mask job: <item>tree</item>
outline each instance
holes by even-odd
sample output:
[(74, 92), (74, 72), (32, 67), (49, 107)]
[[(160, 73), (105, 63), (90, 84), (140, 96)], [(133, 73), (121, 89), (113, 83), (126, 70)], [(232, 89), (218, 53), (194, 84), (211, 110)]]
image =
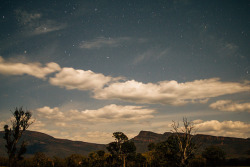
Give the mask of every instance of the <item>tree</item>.
[(34, 166), (39, 167), (44, 167), (48, 166), (49, 159), (45, 154), (41, 152), (37, 152), (37, 154), (36, 152), (33, 158), (33, 162)]
[(52, 159), (54, 163), (54, 167), (66, 167), (67, 166), (65, 158), (61, 158), (59, 157), (53, 156), (53, 159)]
[(196, 155), (196, 157), (190, 160), (188, 164), (188, 167), (205, 167), (206, 165), (206, 159), (204, 158), (200, 155)]
[(170, 135), (167, 140), (162, 142), (156, 143), (151, 143), (148, 145), (148, 149), (149, 151), (146, 156), (150, 166), (165, 167), (165, 166), (178, 167), (180, 163), (180, 154), (178, 142), (177, 137), (174, 135)]
[(135, 154), (136, 148), (134, 144), (134, 142), (128, 140), (128, 138), (124, 133), (120, 132), (114, 132), (113, 135), (114, 139), (115, 137), (115, 142), (112, 142), (108, 144), (107, 149), (111, 154), (113, 158), (117, 159), (118, 161), (121, 160), (124, 162), (122, 163), (124, 167), (126, 166), (126, 157), (131, 154)]
[(78, 154), (72, 154), (72, 155), (66, 158), (66, 160), (67, 166), (72, 167), (80, 167), (84, 165), (84, 163), (85, 165), (87, 160), (85, 156)]
[(181, 166), (182, 167), (187, 165), (188, 164), (188, 160), (194, 156), (194, 152), (196, 148), (195, 145), (195, 144), (192, 139), (193, 139), (194, 135), (192, 134), (194, 130), (194, 126), (192, 122), (188, 121), (187, 118), (183, 118), (183, 125), (185, 125), (181, 128), (179, 127), (179, 123), (177, 123), (173, 121), (172, 128), (173, 126), (173, 130), (172, 132), (176, 135), (177, 139), (178, 147), (180, 155), (180, 162), (179, 166)]
[(106, 151), (102, 150), (100, 150), (98, 151), (89, 153), (88, 158), (88, 160), (89, 166), (94, 167), (103, 167), (107, 165), (107, 163), (106, 159), (107, 159), (109, 155), (104, 152)]
[(137, 153), (135, 157), (135, 165), (133, 166), (138, 167), (144, 166), (147, 162), (146, 161), (146, 157), (144, 157), (141, 153)]
[(202, 153), (202, 157), (206, 158), (208, 164), (213, 166), (216, 165), (220, 165), (225, 159), (225, 155), (226, 155), (224, 151), (219, 147), (214, 145), (212, 145), (206, 148), (205, 149)]
[(21, 106), (18, 110), (18, 108), (16, 108), (13, 114), (14, 118), (11, 120), (12, 126), (12, 128), (11, 128), (7, 125), (4, 126), (4, 132), (5, 130), (4, 139), (6, 140), (6, 144), (5, 147), (7, 148), (7, 152), (9, 160), (8, 165), (10, 167), (15, 166), (17, 161), (23, 159), (22, 155), (26, 152), (26, 145), (25, 141), (22, 142), (19, 149), (17, 147), (19, 141), (22, 136), (23, 132), (27, 130), (28, 128), (33, 122), (30, 122), (30, 119), (32, 115), (29, 111), (24, 111)]

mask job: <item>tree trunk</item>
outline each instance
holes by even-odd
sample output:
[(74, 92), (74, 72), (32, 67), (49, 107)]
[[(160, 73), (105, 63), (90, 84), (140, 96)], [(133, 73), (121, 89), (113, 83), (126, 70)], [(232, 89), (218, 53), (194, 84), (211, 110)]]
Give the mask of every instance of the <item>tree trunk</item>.
[(126, 158), (124, 154), (123, 159), (123, 167), (127, 167), (126, 166), (125, 158)]

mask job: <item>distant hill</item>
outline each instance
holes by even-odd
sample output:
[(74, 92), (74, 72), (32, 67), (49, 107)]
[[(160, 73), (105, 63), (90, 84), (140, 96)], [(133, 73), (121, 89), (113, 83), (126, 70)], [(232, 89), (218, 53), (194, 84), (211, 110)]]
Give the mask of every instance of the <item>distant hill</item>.
[[(106, 144), (98, 144), (90, 143), (79, 141), (74, 141), (63, 139), (58, 139), (43, 133), (32, 131), (26, 131), (23, 136), (22, 139), (28, 142), (27, 151), (26, 156), (31, 156), (37, 152), (43, 152), (47, 155), (51, 157), (55, 156), (62, 157), (66, 157), (70, 155), (75, 153), (84, 155), (88, 155), (90, 152), (95, 151), (102, 150), (106, 150)], [(246, 157), (250, 158), (250, 157), (247, 153), (250, 149), (250, 139), (235, 138), (229, 137), (219, 137), (207, 135), (203, 135), (197, 134), (194, 139), (200, 147), (197, 153), (199, 154), (203, 149), (209, 145), (217, 145), (221, 147), (226, 153), (228, 158), (235, 158)], [(153, 142), (155, 143), (163, 141), (173, 134), (169, 132), (162, 134), (160, 134), (148, 131), (141, 131), (138, 135), (131, 139), (135, 144), (137, 148), (137, 152), (142, 153), (148, 151), (147, 148), (148, 144)], [(3, 136), (4, 132), (2, 131), (0, 134), (0, 156), (6, 156), (5, 146), (4, 148), (5, 142)]]
[[(215, 145), (219, 146), (225, 151), (228, 158), (250, 158), (250, 155), (248, 155), (250, 150), (250, 138), (246, 139), (229, 137), (220, 137), (208, 135), (197, 134), (194, 138), (194, 140), (200, 148), (197, 150), (197, 154), (200, 154), (204, 149), (206, 147), (210, 145)], [(174, 133), (168, 132), (167, 132), (163, 134), (158, 134), (153, 132), (147, 131), (141, 131), (138, 135), (131, 139), (135, 144), (137, 148), (137, 152), (144, 152), (148, 151), (147, 147), (149, 143), (155, 143), (167, 140), (167, 138), (173, 134)]]
[[(31, 156), (37, 152), (44, 152), (46, 155), (51, 156), (66, 157), (70, 155), (75, 153), (85, 155), (93, 151), (104, 150), (107, 148), (104, 144), (98, 144), (90, 143), (79, 141), (74, 141), (63, 139), (57, 139), (53, 137), (43, 133), (32, 131), (26, 131), (23, 136), (22, 139), (28, 142), (27, 151), (28, 152), (24, 155), (27, 156)], [(3, 138), (4, 132), (2, 132), (4, 131), (0, 132), (0, 156), (6, 156), (5, 141)]]

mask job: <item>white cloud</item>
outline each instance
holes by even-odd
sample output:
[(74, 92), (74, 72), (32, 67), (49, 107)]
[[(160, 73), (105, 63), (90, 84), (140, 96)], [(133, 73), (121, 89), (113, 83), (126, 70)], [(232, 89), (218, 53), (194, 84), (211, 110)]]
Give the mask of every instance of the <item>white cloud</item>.
[(113, 78), (108, 76), (104, 76), (104, 75), (99, 73), (95, 73), (89, 70), (88, 71), (80, 70), (76, 70), (72, 68), (63, 68), (60, 72), (55, 75), (55, 77), (51, 78), (50, 78), (49, 82), (53, 85), (64, 87), (67, 89), (75, 89), (84, 90), (99, 89), (112, 80)]
[[(31, 122), (31, 124), (28, 128), (28, 130), (39, 131), (45, 127), (45, 124), (42, 122), (33, 118), (32, 117), (29, 121), (30, 124)], [(11, 127), (12, 129), (12, 121), (16, 120), (15, 119), (13, 116), (6, 121), (4, 121), (0, 122), (0, 126), (2, 129), (0, 131), (3, 130), (4, 125), (7, 125)]]
[(65, 119), (65, 116), (63, 112), (59, 111), (59, 108), (57, 107), (51, 108), (47, 106), (42, 107), (44, 108), (39, 108), (35, 110), (38, 112), (38, 116), (41, 117), (43, 117), (47, 119), (57, 119), (61, 120)]
[(128, 37), (112, 38), (99, 37), (99, 38), (89, 41), (84, 41), (80, 44), (80, 48), (89, 49), (94, 49), (104, 47), (117, 47), (121, 45), (123, 43), (132, 39)]
[(55, 125), (59, 127), (67, 127), (68, 125), (64, 122), (56, 122)]
[(112, 136), (114, 135), (111, 133), (106, 132), (94, 131), (89, 131), (91, 132), (87, 132), (86, 136), (83, 141), (90, 141), (95, 143), (99, 143), (106, 144), (114, 140)]
[(239, 121), (226, 121), (220, 122), (217, 120), (212, 120), (210, 121), (200, 122), (194, 125), (198, 130), (197, 132), (204, 134), (207, 134), (217, 136), (237, 137), (242, 138), (248, 138), (250, 135), (250, 124)]
[(250, 112), (250, 103), (237, 103), (230, 100), (219, 100), (214, 103), (210, 104), (210, 107), (214, 109), (220, 110), (221, 111), (238, 112), (245, 111)]
[(56, 63), (53, 62), (47, 63), (45, 67), (41, 67), (43, 66), (39, 63), (24, 63), (6, 62), (0, 55), (0, 73), (6, 75), (22, 75), (26, 74), (39, 78), (45, 79), (45, 76), (49, 74), (60, 70), (60, 66)]
[(183, 83), (179, 83), (173, 80), (171, 81), (162, 81), (155, 84), (151, 83), (146, 84), (132, 80), (124, 82), (111, 83), (109, 86), (102, 89), (94, 90), (94, 97), (98, 99), (118, 99), (131, 102), (140, 103), (152, 103), (178, 105), (182, 105), (188, 103), (198, 103), (196, 102), (202, 103), (207, 102), (208, 98), (215, 97), (223, 95), (232, 94), (246, 91), (250, 90), (249, 84), (245, 83), (227, 82), (223, 82), (218, 79), (220, 78), (210, 78), (212, 79), (197, 80), (190, 82)]
[(57, 122), (58, 127), (59, 126), (61, 125), (66, 126), (65, 122), (68, 121), (78, 120), (91, 121), (121, 121), (121, 120), (126, 121), (137, 121), (146, 119), (153, 118), (152, 114), (156, 111), (152, 109), (147, 109), (142, 106), (123, 106), (112, 104), (111, 105), (103, 106), (105, 107), (95, 110), (83, 110), (85, 111), (72, 110), (65, 112), (60, 112), (58, 107), (52, 108), (45, 106), (46, 107), (36, 109), (37, 113), (40, 118), (53, 119), (51, 120), (64, 121), (62, 122)]
[(42, 131), (40, 130), (44, 128), (46, 124), (38, 120), (32, 119), (29, 121), (33, 123), (29, 126), (28, 130), (38, 131)]
[[(70, 138), (72, 140), (83, 141), (87, 141), (93, 143), (106, 144), (111, 142), (115, 140), (113, 136), (113, 132), (109, 132), (95, 131), (88, 131), (82, 135), (78, 133), (72, 134), (69, 136), (67, 137)], [(126, 132), (122, 132), (130, 139), (138, 134)]]
[(90, 118), (96, 118), (109, 119), (120, 120), (120, 119), (133, 121), (151, 118), (153, 117), (154, 110), (152, 109), (147, 109), (142, 107), (144, 106), (123, 106), (112, 104), (107, 106), (106, 106), (97, 110), (88, 110), (82, 111), (82, 113)]

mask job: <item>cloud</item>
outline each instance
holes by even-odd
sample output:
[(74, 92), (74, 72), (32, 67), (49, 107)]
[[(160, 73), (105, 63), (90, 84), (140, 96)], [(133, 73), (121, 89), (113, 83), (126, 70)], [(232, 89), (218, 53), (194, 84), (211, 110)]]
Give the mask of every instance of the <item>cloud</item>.
[(33, 13), (29, 13), (25, 11), (17, 10), (16, 11), (17, 17), (19, 22), (21, 22), (21, 24), (26, 25), (31, 23), (35, 21), (40, 19), (42, 16), (42, 14), (40, 13), (35, 12)]
[(88, 41), (84, 41), (80, 44), (80, 48), (89, 49), (94, 49), (104, 47), (118, 47), (123, 43), (132, 39), (128, 37), (112, 38), (99, 37), (99, 38), (93, 40), (86, 42)]
[(207, 121), (195, 124), (195, 126), (198, 130), (199, 133), (207, 134), (217, 136), (238, 137), (241, 138), (248, 138), (250, 135), (250, 124), (239, 121), (226, 121), (220, 122), (217, 120), (209, 120), (211, 121)]
[[(39, 117), (40, 118), (44, 118), (52, 120), (57, 120), (57, 122), (58, 126), (62, 126), (61, 125), (65, 126), (65, 121), (74, 121), (78, 120), (91, 121), (111, 121), (109, 120), (116, 121), (122, 121), (120, 120), (129, 121), (135, 121), (153, 118), (152, 114), (156, 111), (152, 109), (147, 109), (142, 106), (123, 106), (112, 104), (111, 105), (103, 106), (105, 107), (95, 110), (86, 110), (82, 111), (74, 110), (70, 110), (66, 112), (61, 112), (58, 107), (52, 108), (45, 106), (46, 107), (36, 109), (37, 113), (36, 113)], [(64, 121), (62, 122), (58, 122), (59, 121)]]
[(134, 120), (133, 121), (151, 118), (153, 117), (154, 110), (152, 109), (147, 109), (142, 107), (144, 106), (123, 106), (112, 104), (107, 106), (106, 106), (97, 110), (88, 110), (82, 111), (82, 114), (86, 115), (91, 118), (98, 118), (111, 119), (120, 120), (120, 119), (132, 121), (130, 120)]
[[(77, 140), (87, 141), (91, 141), (93, 143), (107, 144), (108, 143), (114, 141), (113, 133), (108, 132), (94, 131), (91, 131), (87, 132), (85, 137), (79, 136), (77, 136), (73, 137)], [(124, 132), (129, 139), (137, 135), (138, 134), (133, 134)]]
[(161, 51), (160, 52), (158, 48), (155, 49), (150, 49), (136, 57), (133, 62), (134, 65), (136, 65), (144, 61), (147, 61), (151, 59), (152, 58), (156, 59), (160, 59), (163, 56), (168, 54), (170, 50), (170, 48), (165, 49)]
[(36, 35), (47, 33), (60, 30), (65, 28), (66, 26), (66, 24), (61, 24), (56, 22), (52, 20), (46, 20), (48, 21), (44, 21), (41, 25), (35, 27), (33, 31), (33, 34)]
[(126, 37), (110, 38), (100, 37), (93, 40), (87, 41), (83, 41), (79, 46), (80, 48), (89, 49), (98, 49), (104, 47), (119, 47), (123, 45), (127, 42), (138, 43), (143, 43), (147, 42), (147, 40), (143, 38), (133, 39), (135, 38)]
[(46, 124), (38, 120), (36, 120), (32, 118), (31, 118), (30, 122), (33, 122), (29, 127), (28, 129), (30, 130), (37, 131), (41, 131), (41, 129), (43, 129), (46, 125)]
[(83, 141), (90, 141), (95, 143), (99, 143), (106, 144), (115, 139), (112, 138), (113, 134), (111, 133), (96, 131), (89, 131), (91, 132), (87, 132), (86, 137), (85, 136)]
[[(59, 65), (53, 62), (47, 63), (44, 67), (39, 63), (20, 63), (13, 60), (5, 61), (0, 55), (0, 74), (9, 75), (22, 75), (27, 74), (38, 78), (45, 79), (47, 75), (59, 71), (55, 76), (49, 78), (49, 84), (65, 88), (70, 90), (74, 89), (83, 90), (81, 91), (91, 90), (95, 99), (117, 99), (135, 103), (158, 104), (183, 105), (189, 103), (206, 103), (211, 98), (231, 94), (246, 92), (250, 90), (250, 82), (246, 81), (242, 83), (234, 82), (223, 82), (218, 78), (202, 79), (183, 83), (179, 83), (175, 80), (167, 81), (162, 81), (155, 83), (144, 83), (133, 80), (124, 81), (124, 78), (120, 77), (116, 77), (106, 76), (101, 73), (96, 73), (90, 70), (84, 71), (86, 70), (77, 69), (66, 67), (61, 69)], [(223, 102), (223, 104), (231, 107), (234, 106), (234, 111), (236, 108), (240, 111), (245, 110), (249, 110), (249, 103), (239, 104), (233, 103), (229, 105), (229, 102), (221, 101), (212, 105), (211, 103), (210, 107), (215, 108)]]
[(27, 11), (17, 10), (16, 11), (17, 18), (20, 24), (25, 31), (26, 33), (26, 35), (37, 35), (47, 33), (54, 31), (57, 31), (65, 28), (67, 24), (63, 23), (59, 23), (53, 20), (48, 19), (44, 19), (42, 14), (37, 12), (29, 13)]
[(46, 107), (36, 109), (37, 112), (38, 110), (38, 116), (41, 117), (48, 119), (55, 119), (64, 120), (66, 118), (63, 112), (59, 111), (59, 108), (57, 107), (51, 108), (47, 106), (44, 106)]
[(236, 44), (226, 41), (225, 40), (225, 39), (209, 34), (207, 30), (208, 25), (206, 25), (202, 24), (200, 28), (201, 28), (201, 30), (200, 37), (199, 37), (202, 41), (201, 45), (202, 44), (203, 46), (201, 47), (209, 49), (209, 51), (216, 55), (219, 55), (223, 57), (233, 56), (237, 55), (237, 53), (239, 50), (239, 46), (236, 45)]
[(113, 78), (108, 76), (104, 76), (104, 75), (99, 73), (95, 73), (89, 70), (88, 71), (80, 70), (76, 70), (72, 68), (63, 68), (60, 72), (55, 75), (55, 77), (51, 78), (50, 78), (49, 82), (53, 85), (64, 87), (67, 89), (75, 89), (84, 90), (99, 89), (109, 82), (115, 78)]
[(210, 78), (212, 79), (197, 80), (191, 81), (193, 82), (179, 83), (173, 80), (171, 81), (162, 81), (155, 84), (151, 83), (146, 84), (132, 80), (124, 82), (120, 82), (112, 83), (107, 87), (100, 89), (94, 91), (94, 98), (99, 99), (117, 99), (125, 101), (133, 102), (138, 103), (150, 103), (178, 105), (182, 105), (188, 103), (202, 103), (206, 102), (210, 98), (215, 97), (223, 95), (232, 94), (246, 91), (250, 90), (249, 84), (245, 83), (227, 82), (223, 82), (218, 78)]
[(237, 103), (230, 100), (219, 100), (214, 103), (210, 104), (210, 106), (212, 109), (216, 109), (221, 111), (238, 112), (245, 111), (250, 112), (250, 103)]
[(45, 79), (46, 75), (60, 70), (60, 66), (56, 63), (53, 62), (47, 63), (45, 67), (41, 67), (43, 66), (39, 63), (24, 63), (6, 62), (0, 55), (0, 73), (6, 75), (22, 75), (27, 74), (38, 78)]
[[(0, 131), (4, 130), (4, 126), (6, 125), (10, 125), (8, 124), (10, 123), (7, 123), (7, 121), (1, 121), (0, 124), (1, 130)], [(8, 122), (10, 122), (10, 120), (8, 121)]]

